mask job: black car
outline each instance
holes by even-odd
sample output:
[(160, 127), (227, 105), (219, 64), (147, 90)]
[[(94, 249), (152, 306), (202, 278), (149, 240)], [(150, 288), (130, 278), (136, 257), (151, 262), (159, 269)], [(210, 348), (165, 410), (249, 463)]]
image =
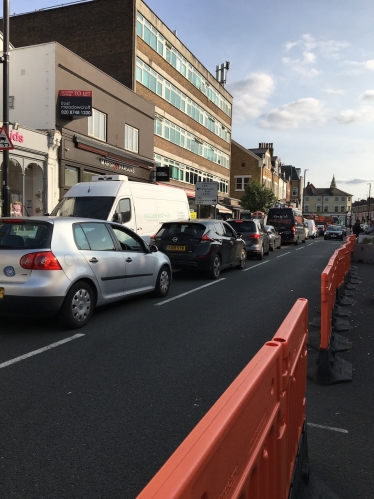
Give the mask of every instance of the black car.
[(331, 225), (329, 226), (328, 226), (324, 233), (324, 239), (338, 239), (343, 240), (343, 230), (341, 226), (339, 225)]
[(197, 220), (165, 222), (156, 234), (152, 236), (150, 242), (154, 244), (169, 257), (173, 269), (198, 269), (206, 271), (213, 279), (218, 278), (222, 269), (232, 267), (243, 269), (246, 264), (246, 250), (244, 241), (229, 224), (223, 221), (217, 220), (195, 219)]
[(247, 256), (251, 257), (255, 256), (257, 259), (262, 260), (264, 255), (268, 255), (270, 248), (270, 239), (260, 219), (252, 219), (250, 220), (227, 220), (227, 223), (231, 225), (237, 233), (240, 233), (246, 244)]

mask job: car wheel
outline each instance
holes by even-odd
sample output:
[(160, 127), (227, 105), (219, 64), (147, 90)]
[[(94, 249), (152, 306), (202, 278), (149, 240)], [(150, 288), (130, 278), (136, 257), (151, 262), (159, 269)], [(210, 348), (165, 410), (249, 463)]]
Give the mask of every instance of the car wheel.
[(298, 237), (295, 241), (294, 239), (294, 245), (297, 246), (299, 242)]
[(262, 246), (260, 253), (257, 254), (257, 258), (258, 260), (262, 260), (264, 255), (264, 251)]
[(327, 240), (327, 237), (324, 237), (324, 240)]
[(277, 248), (277, 249), (281, 249), (281, 242), (280, 242), (278, 247)]
[(302, 243), (305, 243), (306, 241), (305, 237), (302, 241)]
[(269, 255), (270, 251), (270, 242), (269, 244), (268, 249), (265, 253), (264, 251), (264, 255)]
[(160, 297), (164, 297), (168, 294), (170, 287), (171, 279), (171, 275), (170, 270), (167, 266), (163, 266), (160, 270), (157, 278), (154, 293), (155, 296)]
[(71, 329), (77, 329), (86, 325), (91, 317), (95, 306), (94, 298), (94, 294), (91, 287), (88, 283), (82, 281), (75, 284), (71, 287), (66, 296), (62, 306), (58, 314), (58, 318), (63, 325)]
[(237, 265), (236, 269), (244, 269), (246, 265), (247, 255), (246, 249), (243, 248), (241, 254), (240, 261), (239, 265)]
[(274, 243), (270, 245), (270, 250), (273, 251), (275, 250), (275, 243)]
[(221, 259), (219, 255), (218, 254), (214, 256), (212, 263), (212, 267), (210, 271), (209, 270), (209, 274), (212, 279), (216, 279), (219, 277), (221, 270)]

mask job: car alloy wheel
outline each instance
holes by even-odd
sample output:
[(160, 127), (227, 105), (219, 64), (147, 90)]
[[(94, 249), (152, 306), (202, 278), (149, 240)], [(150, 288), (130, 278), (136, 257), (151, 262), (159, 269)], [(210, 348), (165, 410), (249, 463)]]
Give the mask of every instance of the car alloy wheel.
[(219, 255), (215, 255), (213, 259), (211, 271), (210, 269), (210, 276), (212, 279), (216, 279), (219, 277), (221, 270), (221, 259)]
[(95, 305), (94, 302), (94, 295), (91, 286), (85, 282), (79, 282), (72, 286), (72, 287), (68, 292), (59, 313), (59, 318), (64, 325), (72, 329), (80, 328), (86, 325), (91, 317)]
[(158, 297), (165, 297), (168, 293), (169, 292), (171, 279), (169, 267), (163, 266), (160, 270), (158, 275), (154, 292), (154, 295)]
[(260, 260), (262, 260), (264, 255), (264, 250), (262, 245), (260, 252), (257, 255), (257, 259)]
[(247, 255), (246, 249), (244, 248), (243, 248), (241, 253), (240, 262), (238, 266), (235, 268), (240, 269), (244, 269), (246, 265)]

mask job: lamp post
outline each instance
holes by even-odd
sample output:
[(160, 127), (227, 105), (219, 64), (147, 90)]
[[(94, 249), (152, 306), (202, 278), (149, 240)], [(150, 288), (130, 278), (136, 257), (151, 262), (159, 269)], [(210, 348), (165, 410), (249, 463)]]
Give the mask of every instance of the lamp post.
[[(8, 135), (9, 133), (9, 0), (3, 0), (3, 55), (0, 60), (3, 65), (3, 125)], [(3, 150), (3, 185), (1, 186), (2, 190), (2, 216), (10, 217), (10, 199), (9, 176), (9, 150)]]
[(369, 223), (369, 219), (371, 219), (371, 203), (370, 199), (371, 193), (371, 183), (366, 184), (369, 185), (369, 189), (368, 206), (368, 213), (367, 220)]
[(304, 215), (304, 209), (305, 203), (304, 201), (305, 185), (306, 171), (309, 171), (309, 169), (304, 169), (304, 174), (303, 185), (302, 206), (302, 212)]

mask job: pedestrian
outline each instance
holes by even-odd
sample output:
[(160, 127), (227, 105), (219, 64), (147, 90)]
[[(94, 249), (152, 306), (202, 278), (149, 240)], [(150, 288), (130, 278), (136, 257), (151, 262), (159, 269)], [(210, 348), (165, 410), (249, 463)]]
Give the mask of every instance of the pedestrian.
[(358, 239), (358, 235), (362, 233), (363, 231), (363, 230), (360, 223), (360, 219), (356, 219), (356, 220), (352, 228), (352, 232), (355, 236), (356, 234), (356, 239)]
[(372, 220), (369, 220), (369, 228), (368, 226), (365, 230), (365, 234), (367, 234), (374, 235), (374, 220), (370, 219)]

